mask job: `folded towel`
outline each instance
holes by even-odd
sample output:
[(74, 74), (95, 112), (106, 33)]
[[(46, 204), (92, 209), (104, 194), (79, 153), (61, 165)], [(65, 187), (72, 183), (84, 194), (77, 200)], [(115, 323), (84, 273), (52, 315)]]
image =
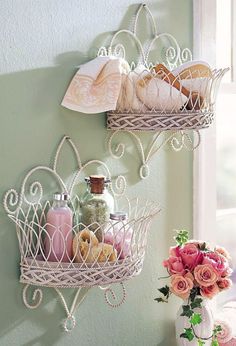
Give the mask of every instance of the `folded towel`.
[(80, 67), (79, 71), (74, 76), (68, 88), (61, 104), (62, 106), (75, 111), (86, 113), (98, 113), (110, 110), (115, 110), (120, 92), (121, 84), (121, 77), (123, 73), (129, 69), (128, 63), (122, 59), (114, 57), (106, 57), (102, 56), (96, 58)]
[(217, 314), (215, 324), (220, 324), (222, 327), (222, 332), (218, 335), (218, 339), (220, 346), (230, 345), (231, 346), (235, 345), (236, 346), (236, 303), (234, 302), (230, 302), (226, 304), (225, 304), (221, 310), (221, 312)]
[(165, 81), (164, 81), (156, 76), (151, 74), (145, 78), (141, 78), (137, 83), (137, 95), (140, 100), (151, 110), (158, 111), (164, 111), (162, 112), (168, 111), (172, 112), (179, 111), (184, 105), (188, 100), (186, 96), (181, 92), (171, 85)]
[(236, 346), (236, 337), (233, 337), (231, 340), (225, 343), (220, 343), (220, 346)]
[(148, 109), (147, 108), (143, 103), (137, 96), (137, 82), (140, 78), (144, 78), (146, 75), (150, 73), (144, 65), (140, 64), (133, 71), (129, 71), (129, 73), (124, 73), (122, 76), (122, 83), (121, 90), (117, 104), (117, 110), (120, 112), (124, 111), (129, 112), (135, 111), (142, 112), (146, 111)]
[(198, 92), (202, 97), (205, 97), (209, 91), (210, 86), (211, 88), (212, 73), (209, 64), (203, 61), (191, 61), (183, 64), (173, 70), (172, 72), (179, 80), (181, 85), (183, 86), (191, 92), (194, 91)]
[(230, 323), (227, 322), (229, 321), (221, 320), (217, 319), (215, 322), (216, 325), (220, 325), (222, 327), (222, 331), (218, 334), (217, 338), (219, 343), (226, 343), (231, 340), (233, 336), (232, 331), (232, 327), (231, 329)]

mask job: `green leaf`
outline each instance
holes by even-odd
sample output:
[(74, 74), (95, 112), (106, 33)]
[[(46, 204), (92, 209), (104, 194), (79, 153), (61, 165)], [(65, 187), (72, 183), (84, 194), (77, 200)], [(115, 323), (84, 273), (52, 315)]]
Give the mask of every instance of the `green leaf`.
[(159, 303), (160, 302), (168, 303), (168, 301), (160, 297), (153, 299)]
[(185, 328), (184, 330), (186, 331), (180, 335), (181, 338), (185, 338), (189, 340), (190, 341), (192, 341), (194, 338), (194, 334), (192, 328)]
[(217, 337), (216, 336), (222, 331), (222, 329), (221, 325), (216, 325), (214, 329), (213, 330), (213, 336)]
[(190, 318), (194, 313), (191, 309), (190, 305), (184, 305), (182, 306), (183, 310), (181, 314), (181, 316), (186, 316)]
[(191, 318), (190, 321), (191, 324), (195, 326), (196, 325), (201, 323), (202, 321), (202, 317), (200, 313), (194, 313)]
[(203, 242), (200, 247), (200, 250), (203, 251), (208, 251), (207, 245), (206, 242)]
[(169, 286), (165, 285), (167, 286), (161, 287), (163, 288), (158, 289), (164, 296), (168, 298), (170, 294), (170, 290)]
[(190, 292), (190, 301), (193, 302), (195, 301), (197, 295), (199, 295), (199, 288), (198, 287), (194, 287)]
[(189, 232), (185, 230), (176, 230), (177, 234), (178, 235), (174, 237), (175, 241), (176, 241), (177, 245), (181, 246), (185, 244), (189, 239)]
[(200, 298), (195, 298), (190, 305), (192, 309), (199, 308), (201, 307), (201, 304), (203, 300)]
[(202, 346), (206, 344), (205, 343), (203, 340), (199, 339), (198, 340), (198, 346)]
[(213, 339), (215, 340), (212, 340), (211, 346), (219, 346), (219, 344), (217, 340), (218, 339)]

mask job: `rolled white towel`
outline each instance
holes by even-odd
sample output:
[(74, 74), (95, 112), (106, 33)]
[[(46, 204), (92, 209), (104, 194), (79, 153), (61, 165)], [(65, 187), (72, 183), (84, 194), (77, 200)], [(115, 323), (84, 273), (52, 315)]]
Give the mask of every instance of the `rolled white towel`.
[(168, 83), (164, 81), (156, 76), (150, 74), (149, 78), (140, 79), (137, 83), (137, 94), (140, 100), (151, 110), (155, 111), (172, 112), (179, 111), (184, 104), (186, 103), (188, 99), (184, 94)]
[(144, 104), (137, 96), (137, 81), (141, 78), (145, 77), (146, 75), (150, 73), (144, 65), (140, 64), (133, 71), (129, 70), (129, 71), (122, 74), (121, 92), (120, 92), (117, 104), (117, 108), (116, 109), (120, 112), (122, 111), (131, 112), (135, 111), (140, 112), (144, 112), (148, 109), (147, 108)]
[(203, 61), (191, 61), (183, 64), (174, 69), (172, 72), (176, 77), (177, 75), (181, 85), (183, 86), (191, 92), (193, 91), (197, 92), (203, 97), (205, 97), (209, 91), (209, 89), (211, 85), (212, 77), (212, 73), (210, 67), (208, 63)]

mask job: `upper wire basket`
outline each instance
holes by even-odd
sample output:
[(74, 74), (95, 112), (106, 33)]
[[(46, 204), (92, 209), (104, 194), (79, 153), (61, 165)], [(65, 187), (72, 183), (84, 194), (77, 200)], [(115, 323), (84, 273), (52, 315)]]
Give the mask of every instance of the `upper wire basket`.
[[(218, 89), (223, 76), (230, 69), (211, 69), (207, 63), (201, 61), (193, 62), (191, 51), (185, 47), (182, 51), (177, 41), (171, 34), (165, 33), (158, 34), (155, 22), (152, 14), (146, 5), (142, 4), (138, 10), (131, 30), (123, 29), (116, 32), (112, 39), (108, 49), (102, 47), (99, 51), (98, 55), (112, 55), (126, 59), (126, 50), (123, 44), (117, 43), (119, 35), (126, 35), (132, 39), (138, 48), (139, 52), (139, 56), (137, 60), (131, 63), (129, 68), (122, 76), (121, 90), (116, 110), (107, 113), (107, 128), (114, 130), (124, 129), (125, 130), (143, 130), (147, 131), (158, 130), (197, 130), (209, 127), (212, 123), (214, 119), (214, 110)], [(143, 8), (148, 15), (153, 33), (152, 39), (143, 46), (137, 35), (137, 24)], [(150, 55), (154, 59), (150, 63)]]
[[(143, 201), (138, 198), (130, 200), (124, 195), (126, 185), (124, 177), (120, 176), (115, 180), (115, 187), (121, 190), (115, 192), (111, 186), (112, 192), (116, 197), (116, 209), (127, 213), (128, 217), (125, 221), (95, 223), (86, 225), (78, 221), (80, 199), (77, 194), (73, 192), (79, 181), (79, 177), (85, 173), (84, 169), (95, 164), (104, 170), (107, 177), (111, 177), (109, 169), (102, 161), (92, 160), (82, 165), (77, 149), (69, 137), (64, 136), (58, 147), (52, 167), (38, 166), (29, 171), (23, 181), (19, 195), (15, 189), (10, 189), (5, 195), (3, 203), (8, 216), (16, 225), (21, 260), (20, 265), (21, 272), (20, 283), (51, 287), (83, 287), (102, 286), (124, 281), (140, 273), (143, 263), (148, 231), (152, 218), (161, 210), (157, 204), (147, 201)], [(48, 211), (52, 204), (48, 197), (49, 191), (44, 189), (41, 183), (34, 177), (42, 173), (51, 175), (55, 183), (62, 192), (67, 192), (72, 198), (69, 205), (73, 215), (73, 221), (72, 225), (66, 222), (61, 225), (49, 223), (47, 216)], [(68, 142), (74, 153), (78, 166), (77, 170), (73, 173), (70, 182), (65, 183), (58, 171), (58, 158), (65, 142)]]

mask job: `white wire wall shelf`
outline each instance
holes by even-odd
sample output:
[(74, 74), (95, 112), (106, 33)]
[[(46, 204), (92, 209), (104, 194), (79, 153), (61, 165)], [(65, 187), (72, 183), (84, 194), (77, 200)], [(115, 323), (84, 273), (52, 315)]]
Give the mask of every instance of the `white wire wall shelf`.
[[(152, 156), (169, 143), (174, 151), (185, 149), (193, 151), (201, 144), (201, 135), (200, 130), (207, 129), (214, 121), (216, 98), (222, 78), (229, 69), (213, 69), (204, 61), (192, 61), (192, 54), (189, 48), (181, 48), (175, 37), (168, 33), (158, 33), (156, 23), (150, 10), (146, 4), (141, 4), (133, 18), (130, 28), (117, 31), (113, 36), (108, 47), (101, 47), (98, 53), (99, 56), (114, 56), (129, 60), (130, 46), (121, 42), (124, 36), (136, 47), (131, 50), (139, 52), (137, 57), (132, 56), (133, 60), (129, 65), (129, 70), (122, 75), (121, 91), (119, 97), (116, 110), (107, 112), (107, 129), (112, 130), (108, 145), (110, 154), (117, 159), (123, 156), (125, 149), (125, 144), (118, 141), (119, 133), (123, 132), (131, 137), (136, 144), (141, 158), (140, 175), (142, 179), (149, 177), (149, 162)], [(143, 44), (138, 35), (138, 26), (142, 12), (145, 13), (151, 30), (152, 36)], [(150, 145), (145, 149), (139, 132), (152, 132)]]
[[(181, 49), (175, 37), (168, 33), (158, 33), (154, 17), (146, 4), (141, 4), (134, 19), (130, 29), (121, 29), (114, 34), (108, 48), (101, 47), (97, 55), (114, 56), (127, 59), (126, 47), (120, 41), (124, 35), (134, 43), (138, 50), (139, 55), (130, 65), (129, 71), (125, 71), (122, 76), (122, 85), (116, 110), (107, 113), (107, 128), (113, 130), (143, 131), (196, 130), (207, 128), (212, 124), (214, 117), (214, 109), (218, 89), (223, 76), (230, 69), (211, 69), (207, 62), (197, 61), (192, 61), (192, 52), (187, 48)], [(140, 16), (143, 11), (147, 14), (152, 32), (152, 37), (143, 44), (138, 36), (137, 31)]]
[[(112, 307), (119, 307), (125, 300), (126, 294), (124, 282), (129, 279), (140, 274), (143, 264), (148, 232), (152, 218), (160, 211), (160, 207), (154, 203), (137, 198), (130, 200), (125, 196), (126, 182), (124, 176), (119, 176), (115, 181), (115, 185), (110, 187), (116, 202), (116, 208), (127, 213), (128, 218), (123, 221), (85, 224), (77, 221), (80, 198), (75, 192), (87, 168), (92, 165), (96, 165), (107, 177), (112, 178), (109, 169), (102, 161), (92, 160), (82, 165), (79, 153), (75, 145), (68, 136), (64, 136), (58, 146), (52, 167), (40, 166), (31, 169), (25, 176), (19, 194), (15, 189), (11, 189), (4, 195), (4, 207), (10, 219), (15, 223), (21, 259), (20, 264), (20, 282), (25, 285), (23, 292), (23, 300), (26, 307), (33, 309), (39, 306), (43, 297), (43, 287), (49, 287), (55, 289), (61, 299), (67, 317), (63, 325), (65, 331), (71, 331), (76, 323), (74, 313), (85, 297), (89, 289), (96, 286), (102, 289), (105, 295), (105, 301)], [(49, 191), (45, 191), (41, 182), (35, 179), (39, 171), (45, 177), (50, 174), (60, 190), (71, 195), (70, 208), (73, 212), (73, 224), (64, 223), (59, 225), (49, 223), (47, 215), (52, 203), (48, 196)], [(65, 182), (59, 173), (58, 164), (62, 149), (67, 142), (70, 146), (76, 159), (77, 170), (73, 172), (69, 181)], [(60, 288), (75, 288), (75, 295), (71, 307), (69, 307)], [(118, 299), (111, 285), (116, 283), (121, 285), (122, 297)], [(29, 302), (28, 295), (29, 286), (40, 286), (33, 291), (32, 302)], [(62, 249), (59, 255), (56, 249), (58, 241)], [(69, 232), (63, 234), (65, 227)], [(72, 245), (68, 246), (70, 240)]]

